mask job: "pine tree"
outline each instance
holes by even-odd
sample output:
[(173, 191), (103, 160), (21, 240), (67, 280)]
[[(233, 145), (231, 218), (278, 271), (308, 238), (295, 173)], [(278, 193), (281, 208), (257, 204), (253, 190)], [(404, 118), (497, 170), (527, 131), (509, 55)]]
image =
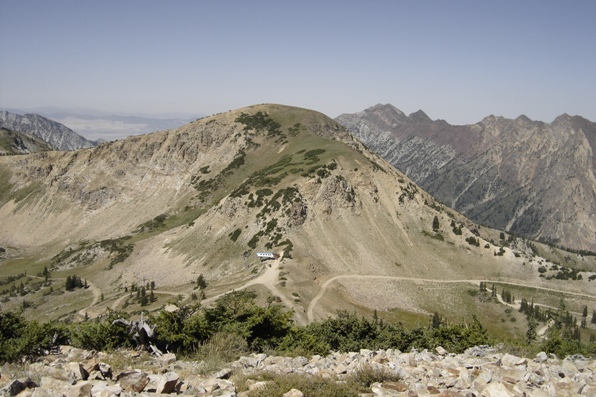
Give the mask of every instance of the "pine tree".
[(592, 324), (596, 324), (596, 310), (593, 310), (592, 319), (591, 317), (591, 322)]
[(197, 285), (200, 289), (204, 289), (206, 288), (207, 284), (205, 280), (203, 275), (201, 274), (200, 274), (197, 279)]
[(436, 215), (433, 220), (433, 222), (432, 226), (434, 231), (438, 231), (440, 227), (439, 219)]
[(587, 306), (585, 305), (584, 304), (582, 315), (583, 318), (587, 318), (588, 312)]
[(538, 324), (533, 317), (529, 317), (528, 322), (528, 328), (526, 334), (526, 341), (528, 345), (532, 343), (536, 338), (537, 337), (537, 333), (536, 329)]
[(436, 312), (434, 312), (432, 317), (431, 324), (433, 329), (438, 329), (440, 326), (442, 320), (440, 315)]

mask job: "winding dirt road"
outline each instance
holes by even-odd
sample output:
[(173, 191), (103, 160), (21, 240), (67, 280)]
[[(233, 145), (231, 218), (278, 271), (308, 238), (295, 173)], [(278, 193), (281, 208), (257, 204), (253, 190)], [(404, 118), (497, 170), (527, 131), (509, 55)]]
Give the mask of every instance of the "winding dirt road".
[[(313, 311), (319, 300), (322, 298), (330, 284), (340, 279), (357, 279), (361, 280), (370, 279), (380, 279), (402, 281), (410, 281), (428, 283), (468, 283), (479, 286), (481, 281), (488, 284), (492, 283), (496, 283), (514, 286), (524, 287), (565, 294), (596, 299), (596, 295), (592, 295), (579, 293), (569, 292), (550, 288), (533, 286), (520, 283), (506, 282), (494, 280), (472, 280), (468, 279), (446, 280), (431, 279), (407, 277), (374, 275), (339, 275), (329, 279), (323, 283), (319, 292), (311, 301), (308, 306), (307, 313), (307, 318), (309, 323), (314, 321)], [(502, 300), (501, 294), (497, 294), (499, 302), (515, 308), (516, 306), (519, 310), (519, 304), (508, 304)]]

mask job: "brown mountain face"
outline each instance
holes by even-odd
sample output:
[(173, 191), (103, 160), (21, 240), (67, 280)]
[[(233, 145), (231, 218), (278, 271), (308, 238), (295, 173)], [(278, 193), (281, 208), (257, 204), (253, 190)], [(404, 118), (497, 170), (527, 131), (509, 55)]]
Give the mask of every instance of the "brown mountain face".
[[(84, 315), (97, 316), (109, 309), (137, 312), (142, 309), (130, 292), (132, 287), (155, 282), (157, 300), (148, 309), (158, 309), (171, 298), (189, 301), (198, 288), (195, 281), (201, 274), (207, 283), (205, 304), (231, 289), (254, 288), (264, 297), (274, 295), (295, 312), (296, 321), (303, 323), (335, 313), (335, 309), (347, 309), (413, 312), (425, 321), (434, 310), (458, 319), (477, 310), (468, 289), (477, 290), (476, 280), (490, 280), (548, 287), (554, 282), (543, 277), (542, 267), (548, 266), (548, 276), (555, 261), (580, 269), (580, 280), (556, 280), (556, 289), (576, 292), (588, 299), (596, 258), (548, 250), (522, 239), (501, 240), (497, 231), (475, 225), (458, 213), (439, 204), (403, 174), (368, 149), (339, 124), (318, 112), (278, 105), (258, 105), (204, 118), (176, 129), (128, 138), (89, 149), (0, 157), (0, 273), (1, 277), (42, 274), (26, 283), (27, 295), (2, 296), (5, 309), (23, 307), (27, 316), (80, 319)], [(91, 287), (77, 292), (64, 292), (64, 279), (71, 274), (83, 278)], [(261, 263), (255, 254), (262, 251), (281, 255), (280, 259)], [(42, 283), (44, 266), (51, 274), (50, 286)], [(494, 322), (493, 311), (483, 310), (480, 317)]]
[(550, 124), (531, 120), (523, 115), (513, 120), (491, 115), (473, 125), (453, 126), (442, 120), (433, 121), (421, 111), (407, 116), (391, 105), (377, 105), (359, 113), (341, 115), (336, 119), (369, 147), (411, 178), (439, 200), (477, 222), (518, 235), (541, 240), (578, 250), (596, 251), (596, 124), (579, 116), (560, 115)]

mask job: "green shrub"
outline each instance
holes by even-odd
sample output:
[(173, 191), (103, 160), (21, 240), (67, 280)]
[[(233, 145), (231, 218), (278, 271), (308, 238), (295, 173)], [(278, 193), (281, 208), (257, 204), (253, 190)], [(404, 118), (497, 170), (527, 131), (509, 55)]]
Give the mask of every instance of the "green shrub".
[(318, 156), (326, 151), (325, 149), (314, 149), (309, 151), (304, 154), (304, 160), (308, 161), (311, 165), (319, 161), (320, 159)]
[(242, 232), (240, 228), (238, 228), (232, 232), (228, 235), (232, 241), (236, 242), (241, 233)]
[(479, 239), (476, 238), (472, 236), (465, 238), (466, 243), (467, 242), (469, 243), (467, 244), (473, 245), (478, 247), (480, 244)]
[(11, 312), (5, 313), (0, 313), (0, 364), (7, 362), (13, 362), (17, 361), (22, 357), (33, 357), (42, 354), (43, 350), (47, 350), (54, 344), (63, 344), (67, 343), (68, 339), (66, 328), (64, 324), (54, 323), (41, 324), (35, 321), (27, 321), (19, 315)]
[(70, 329), (71, 339), (72, 346), (87, 349), (101, 350), (105, 351), (123, 347), (132, 348), (134, 343), (129, 334), (126, 326), (120, 323), (113, 323), (119, 316), (113, 313), (104, 318), (99, 318), (72, 325)]

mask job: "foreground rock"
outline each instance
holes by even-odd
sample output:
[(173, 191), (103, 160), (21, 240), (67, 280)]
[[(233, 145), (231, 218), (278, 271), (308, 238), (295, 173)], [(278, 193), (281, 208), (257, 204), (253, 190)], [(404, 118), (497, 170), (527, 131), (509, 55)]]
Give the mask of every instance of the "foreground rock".
[[(41, 362), (28, 365), (29, 377), (14, 379), (14, 366), (6, 365), (0, 368), (0, 396), (132, 396), (148, 396), (181, 394), (199, 396), (250, 396), (250, 392), (264, 386), (264, 382), (250, 379), (265, 370), (280, 374), (296, 373), (342, 379), (365, 367), (388, 371), (399, 375), (400, 381), (372, 384), (366, 396), (483, 396), (487, 397), (518, 396), (596, 396), (596, 360), (576, 355), (562, 360), (542, 353), (531, 359), (500, 353), (490, 347), (474, 347), (462, 354), (449, 354), (439, 347), (435, 352), (427, 351), (403, 353), (397, 350), (362, 351), (349, 353), (333, 353), (327, 356), (299, 357), (290, 358), (255, 354), (241, 358), (209, 376), (204, 376), (203, 362), (176, 361), (173, 355), (168, 356), (169, 366), (163, 367), (163, 360), (152, 358), (138, 363), (142, 370), (133, 368), (114, 370), (102, 360), (109, 358), (107, 354), (77, 351), (81, 361), (68, 361), (74, 354), (67, 348), (63, 348), (61, 354), (45, 357)], [(249, 391), (238, 392), (231, 374), (242, 374), (249, 379), (245, 384)], [(287, 391), (284, 396), (303, 396), (302, 390), (293, 389)]]

